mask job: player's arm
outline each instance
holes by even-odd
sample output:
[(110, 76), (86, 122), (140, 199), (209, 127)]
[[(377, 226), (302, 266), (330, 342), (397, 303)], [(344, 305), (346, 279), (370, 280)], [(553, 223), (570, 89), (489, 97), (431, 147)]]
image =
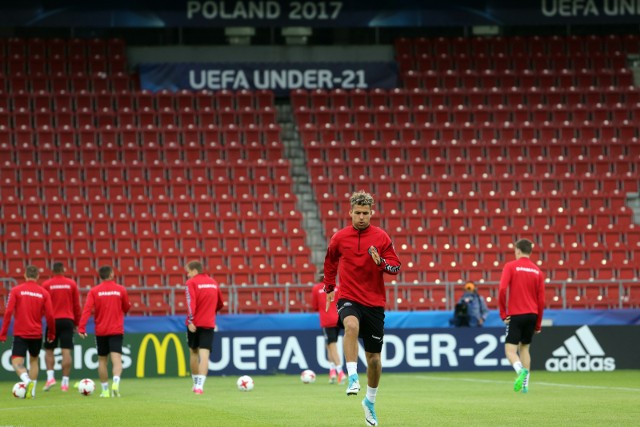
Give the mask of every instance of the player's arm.
[(77, 329), (80, 319), (82, 313), (82, 309), (80, 303), (80, 297), (78, 288), (76, 283), (74, 281), (74, 286), (72, 286), (73, 291), (72, 291), (74, 318), (74, 323)]
[(84, 306), (83, 310), (78, 327), (78, 333), (82, 338), (86, 338), (87, 335), (86, 330), (86, 325), (92, 312), (94, 304), (94, 296), (93, 292), (89, 292), (87, 299)]
[(538, 317), (535, 330), (538, 334), (541, 330), (541, 325), (543, 317), (545, 302), (545, 294), (544, 285), (545, 279), (542, 273), (538, 283), (538, 293), (537, 297), (538, 303), (537, 301), (538, 307)]
[(310, 308), (314, 311), (319, 311), (319, 303), (318, 294), (319, 288), (316, 286), (314, 286), (311, 291), (311, 301)]
[(12, 290), (9, 295), (8, 303), (5, 311), (3, 319), (2, 328), (0, 332), (0, 342), (6, 341), (7, 337), (8, 330), (13, 313), (15, 309), (15, 301), (16, 299), (15, 292)]
[(511, 271), (509, 267), (505, 266), (502, 272), (499, 287), (499, 306), (500, 316), (503, 321), (507, 319), (507, 314), (506, 310), (507, 302), (507, 291), (509, 284), (511, 280)]
[(220, 286), (218, 283), (217, 292), (217, 301), (216, 312), (219, 312), (224, 306), (224, 301), (222, 292), (220, 288)]
[(340, 253), (336, 236), (335, 234), (331, 239), (325, 256), (324, 267), (323, 265), (324, 273), (323, 283), (324, 285), (324, 291), (328, 294), (334, 291), (335, 287), (335, 281), (337, 274), (338, 265), (340, 258)]
[(48, 335), (46, 336), (47, 341), (51, 342), (55, 340), (56, 332), (56, 327), (53, 307), (50, 295), (47, 291), (44, 295), (45, 295), (45, 302), (44, 306), (45, 316), (47, 324)]
[(125, 289), (123, 285), (123, 291), (121, 294), (121, 308), (123, 313), (128, 313), (131, 307), (131, 305), (126, 288)]
[(378, 266), (379, 269), (388, 274), (393, 275), (399, 274), (401, 267), (401, 263), (397, 254), (389, 238), (389, 241), (382, 245), (380, 250), (376, 246), (371, 246), (368, 251), (373, 260)]
[(187, 285), (185, 290), (186, 294), (187, 306), (187, 326), (189, 331), (195, 332), (197, 328), (194, 324), (194, 316), (196, 308), (195, 293), (195, 288), (191, 282), (187, 282)]

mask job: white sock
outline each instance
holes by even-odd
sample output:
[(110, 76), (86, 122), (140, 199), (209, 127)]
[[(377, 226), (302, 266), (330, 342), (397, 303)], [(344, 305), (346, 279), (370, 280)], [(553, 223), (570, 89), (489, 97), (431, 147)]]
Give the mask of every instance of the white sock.
[(47, 375), (47, 381), (50, 381), (55, 379), (54, 374), (55, 374), (54, 370), (48, 370), (46, 371)]
[(367, 390), (366, 395), (367, 399), (372, 403), (375, 403), (377, 391), (378, 387), (374, 388), (367, 386)]
[(529, 377), (530, 377), (530, 373), (528, 373), (525, 378), (523, 382), (523, 387), (528, 387)]
[(118, 384), (120, 381), (120, 377), (118, 376), (113, 376), (113, 383)]
[(513, 364), (513, 367), (517, 374), (518, 374), (523, 367), (522, 363), (519, 361), (518, 361)]
[(335, 370), (336, 368), (336, 367), (335, 363), (331, 362), (330, 365), (330, 370)]
[(336, 369), (337, 373), (338, 373), (342, 372), (343, 368), (342, 365), (336, 365)]
[(108, 384), (109, 386), (108, 382), (103, 382), (101, 383), (102, 389), (103, 391), (108, 390)]
[(67, 376), (62, 376), (62, 385), (67, 386), (69, 385), (69, 377)]
[(32, 397), (35, 397), (36, 394), (37, 380), (33, 380), (32, 383), (33, 381), (33, 385), (32, 394), (31, 392)]
[(193, 374), (192, 373), (192, 377), (193, 385), (196, 386), (197, 384), (197, 375)]
[(201, 390), (202, 390), (206, 379), (206, 376), (204, 375), (196, 375), (195, 381), (195, 388)]
[(19, 376), (22, 381), (23, 382), (28, 384), (31, 381), (29, 376), (27, 372), (24, 373)]
[(357, 362), (348, 362), (346, 363), (348, 376), (355, 375), (357, 375)]

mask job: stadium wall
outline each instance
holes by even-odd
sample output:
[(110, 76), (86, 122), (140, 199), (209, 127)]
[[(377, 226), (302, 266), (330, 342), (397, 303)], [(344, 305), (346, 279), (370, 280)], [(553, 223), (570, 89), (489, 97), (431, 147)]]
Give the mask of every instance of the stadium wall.
[[(387, 312), (383, 363), (386, 372), (485, 371), (511, 369), (504, 357), (504, 329), (496, 311), (490, 313), (486, 328), (448, 328), (450, 312)], [(296, 374), (307, 368), (321, 373), (329, 369), (317, 314), (277, 314), (273, 315), (227, 315), (219, 317), (210, 366), (210, 375), (238, 375), (243, 373), (257, 375), (281, 373)], [(554, 371), (609, 371), (617, 369), (640, 369), (640, 361), (637, 356), (640, 344), (640, 310), (547, 310), (545, 320), (555, 326), (545, 328), (532, 347), (533, 368)], [(164, 376), (185, 377), (189, 375), (188, 357), (183, 316), (161, 317), (127, 317), (125, 323), (126, 332), (123, 351), (124, 377), (133, 378)], [(76, 339), (74, 349), (74, 378), (96, 376), (97, 360), (94, 339)], [(0, 345), (0, 382), (16, 379), (11, 364), (11, 340)], [(60, 370), (60, 353), (56, 350), (56, 370)], [(44, 352), (40, 353), (40, 365), (44, 369)], [(360, 350), (361, 367), (365, 362), (364, 352)], [(93, 323), (87, 330), (93, 333)]]

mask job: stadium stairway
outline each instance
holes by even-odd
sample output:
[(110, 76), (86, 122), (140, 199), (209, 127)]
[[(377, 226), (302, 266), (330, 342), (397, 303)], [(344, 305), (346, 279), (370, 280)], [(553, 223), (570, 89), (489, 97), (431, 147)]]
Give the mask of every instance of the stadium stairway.
[(293, 189), (298, 201), (297, 207), (302, 214), (302, 222), (306, 233), (306, 244), (311, 250), (311, 261), (316, 267), (316, 271), (322, 270), (327, 244), (327, 240), (330, 236), (324, 236), (324, 229), (319, 215), (316, 197), (312, 187), (304, 147), (296, 126), (290, 99), (279, 101), (276, 106), (278, 123), (281, 127), (281, 137), (284, 147), (284, 154), (291, 166), (291, 176), (293, 184)]

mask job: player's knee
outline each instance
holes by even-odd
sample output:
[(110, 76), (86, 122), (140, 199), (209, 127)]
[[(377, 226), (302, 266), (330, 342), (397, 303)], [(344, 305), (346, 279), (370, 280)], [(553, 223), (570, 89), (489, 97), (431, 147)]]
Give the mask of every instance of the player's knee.
[(352, 319), (354, 320), (348, 320), (344, 322), (345, 334), (355, 334), (357, 335), (359, 331), (359, 325), (356, 319)]

